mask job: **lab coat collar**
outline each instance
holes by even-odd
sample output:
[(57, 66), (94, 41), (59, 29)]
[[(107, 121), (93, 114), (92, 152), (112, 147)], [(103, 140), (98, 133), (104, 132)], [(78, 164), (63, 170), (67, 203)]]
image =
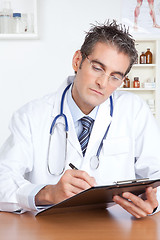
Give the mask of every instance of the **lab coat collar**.
[[(59, 88), (55, 95), (55, 100), (53, 104), (54, 108), (53, 106), (52, 114), (51, 114), (53, 118), (60, 113), (60, 107), (62, 95), (65, 88), (71, 83), (73, 83), (75, 76), (69, 76), (62, 84)], [(65, 99), (66, 101), (66, 98)]]

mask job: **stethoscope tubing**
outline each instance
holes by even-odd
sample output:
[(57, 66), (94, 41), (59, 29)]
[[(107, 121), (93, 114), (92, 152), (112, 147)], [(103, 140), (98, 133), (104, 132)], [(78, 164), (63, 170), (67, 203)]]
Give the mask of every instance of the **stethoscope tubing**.
[[(100, 153), (103, 146), (103, 140), (107, 138), (106, 137), (108, 133), (111, 123), (110, 123), (103, 137), (103, 139), (102, 139), (98, 149), (97, 152), (96, 156), (98, 159), (99, 160)], [(112, 118), (113, 114), (113, 100), (111, 95), (110, 97), (110, 115)]]
[(55, 126), (56, 122), (58, 118), (63, 117), (65, 122), (65, 132), (68, 132), (69, 128), (68, 125), (68, 121), (66, 115), (63, 113), (64, 99), (67, 91), (71, 85), (71, 82), (65, 89), (62, 95), (60, 107), (60, 114), (56, 116), (52, 122), (50, 129), (50, 135), (52, 135), (54, 126)]
[[(48, 169), (49, 173), (56, 176), (61, 175), (64, 171), (66, 162), (67, 148), (67, 144), (68, 132), (69, 128), (68, 123), (67, 116), (63, 113), (64, 101), (66, 93), (71, 85), (71, 82), (64, 90), (62, 94), (62, 96), (60, 106), (60, 114), (58, 114), (53, 120), (50, 129), (49, 147), (48, 148)], [(66, 139), (65, 160), (64, 165), (62, 172), (61, 170), (61, 172), (57, 174), (55, 173), (51, 173), (49, 166), (49, 151), (50, 147), (51, 137), (54, 131), (54, 127), (56, 126), (56, 122), (58, 118), (59, 118), (62, 117), (64, 118), (65, 125)], [(102, 139), (97, 151), (96, 156), (91, 157), (97, 159), (97, 161), (95, 169), (97, 169), (99, 165), (99, 158), (101, 150), (103, 146), (103, 141), (106, 137), (110, 128), (111, 123), (110, 123)], [(110, 115), (112, 118), (113, 114), (113, 100), (111, 95), (110, 97)], [(90, 165), (92, 165), (91, 163)]]

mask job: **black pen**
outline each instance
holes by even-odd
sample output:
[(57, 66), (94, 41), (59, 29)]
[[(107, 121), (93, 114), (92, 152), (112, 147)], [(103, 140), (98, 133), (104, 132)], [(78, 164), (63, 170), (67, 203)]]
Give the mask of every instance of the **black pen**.
[(77, 170), (79, 169), (77, 168), (71, 163), (69, 163), (69, 165), (72, 169)]

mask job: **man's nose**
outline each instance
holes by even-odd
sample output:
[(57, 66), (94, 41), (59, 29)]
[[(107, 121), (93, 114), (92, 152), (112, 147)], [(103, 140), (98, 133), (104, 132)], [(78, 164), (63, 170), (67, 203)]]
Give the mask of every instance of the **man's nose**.
[(102, 88), (106, 88), (106, 86), (107, 86), (109, 81), (110, 75), (106, 74), (103, 74), (103, 75), (97, 78), (97, 84)]

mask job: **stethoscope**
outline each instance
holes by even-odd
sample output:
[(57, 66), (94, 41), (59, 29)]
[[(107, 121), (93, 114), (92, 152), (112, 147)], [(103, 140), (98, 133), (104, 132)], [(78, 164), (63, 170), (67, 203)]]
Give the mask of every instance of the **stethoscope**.
[[(64, 100), (66, 93), (70, 87), (71, 86), (71, 82), (64, 90), (62, 96), (60, 106), (60, 114), (58, 114), (53, 120), (50, 129), (50, 134), (48, 148), (48, 157), (47, 155), (48, 170), (50, 174), (57, 176), (61, 175), (64, 171), (65, 169), (67, 158), (67, 150), (68, 134), (68, 130), (69, 130), (67, 117), (63, 112)], [(54, 127), (55, 129), (57, 119), (60, 118), (61, 116), (64, 120), (65, 125), (65, 129), (64, 129), (66, 137), (65, 144), (65, 155), (64, 164), (62, 170), (57, 173), (55, 173), (51, 172), (49, 165), (50, 151), (50, 149), (51, 139), (54, 132)], [(96, 155), (91, 157), (90, 161), (90, 165), (91, 169), (92, 169), (96, 170), (99, 166), (100, 161), (99, 159), (100, 153), (102, 149), (103, 145), (103, 141), (106, 137), (108, 133), (111, 123), (112, 122), (110, 122), (98, 148)], [(113, 100), (111, 95), (110, 97), (110, 115), (112, 118), (113, 114)]]

